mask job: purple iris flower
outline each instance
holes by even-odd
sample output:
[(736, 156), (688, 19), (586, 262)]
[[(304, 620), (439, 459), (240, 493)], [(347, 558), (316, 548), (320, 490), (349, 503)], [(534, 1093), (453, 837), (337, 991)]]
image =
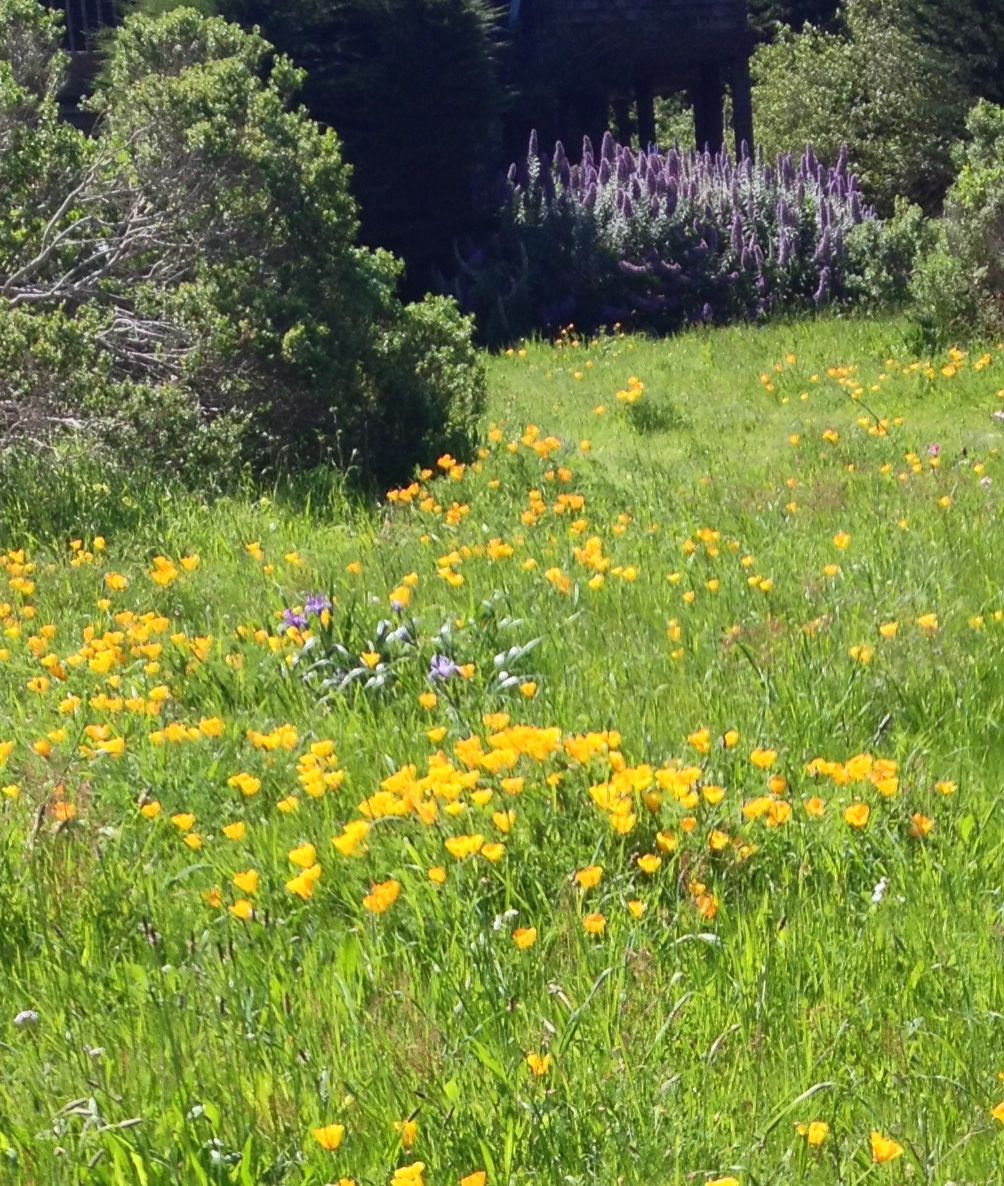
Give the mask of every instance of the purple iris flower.
[(303, 614), (288, 608), (283, 611), (283, 624), (286, 629), (294, 628), (299, 629), (304, 629), (308, 623), (308, 618)]
[(435, 655), (432, 661), (429, 674), (430, 681), (445, 681), (458, 674), (459, 668), (450, 657), (442, 655)]
[(323, 612), (332, 609), (332, 604), (329, 598), (323, 594), (314, 594), (307, 597), (304, 608), (307, 616), (320, 617)]

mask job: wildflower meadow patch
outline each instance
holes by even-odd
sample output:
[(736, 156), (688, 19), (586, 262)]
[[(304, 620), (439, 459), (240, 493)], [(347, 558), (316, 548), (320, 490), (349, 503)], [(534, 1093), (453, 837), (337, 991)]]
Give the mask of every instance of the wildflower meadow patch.
[(491, 417), (477, 458), (442, 456), (370, 509), (323, 485), (201, 504), (192, 497), (137, 490), (126, 508), (112, 492), (66, 537), (31, 531), (24, 507), (0, 557), (0, 1183), (438, 1186), (542, 1183), (698, 1186), (998, 1181), (1004, 1146), (1004, 923), (1001, 713), (1004, 708), (1004, 601), (1000, 499), (1004, 437), (1004, 349), (996, 343), (915, 358), (899, 322), (824, 319), (760, 329), (696, 330), (670, 342), (565, 332), (490, 360)]

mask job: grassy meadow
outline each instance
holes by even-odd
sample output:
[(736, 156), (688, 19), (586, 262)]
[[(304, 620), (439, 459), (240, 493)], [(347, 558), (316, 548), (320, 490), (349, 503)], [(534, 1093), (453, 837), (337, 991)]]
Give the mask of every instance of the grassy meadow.
[(428, 471), (372, 508), (323, 477), (207, 504), (145, 483), (120, 491), (78, 472), (45, 492), (4, 494), (0, 592), (0, 1184), (359, 1186), (764, 1186), (1000, 1183), (1004, 1158), (1004, 521), (1004, 347), (991, 344), (918, 359), (900, 322), (824, 319), (650, 340), (619, 337), (534, 344), (491, 360), (492, 403), (480, 461), (429, 458)]

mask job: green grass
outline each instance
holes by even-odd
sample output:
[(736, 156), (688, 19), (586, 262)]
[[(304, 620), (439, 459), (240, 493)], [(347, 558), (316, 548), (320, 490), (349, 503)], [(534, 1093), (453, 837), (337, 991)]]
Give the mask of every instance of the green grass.
[[(423, 482), (411, 501), (363, 507), (322, 474), (273, 492), (202, 503), (146, 483), (121, 491), (81, 473), (7, 499), (0, 671), (0, 742), (10, 741), (0, 831), (0, 1184), (378, 1184), (420, 1160), (429, 1186), (484, 1171), (490, 1184), (931, 1184), (999, 1182), (1004, 1128), (990, 1113), (1004, 1098), (1004, 806), (1004, 566), (1000, 505), (1004, 351), (992, 346), (915, 365), (900, 322), (829, 319), (681, 336), (541, 345), (491, 361), (493, 431), (481, 462)], [(322, 591), (336, 603), (311, 640), (279, 630), (280, 611)], [(375, 819), (354, 856), (330, 846), (363, 807)], [(434, 655), (475, 665), (426, 698)], [(611, 730), (591, 760), (581, 765), (563, 739)], [(395, 881), (401, 892), (383, 914), (365, 907), (372, 884)], [(489, 848), (457, 860), (445, 840), (474, 834)], [(316, 846), (317, 881), (288, 859), (305, 842)], [(336, 746), (312, 776), (300, 757), (326, 738)], [(873, 1131), (903, 1147), (896, 1160), (875, 1164)], [(344, 1124), (341, 1148), (323, 1150), (312, 1129)], [(797, 1124), (827, 1123), (826, 1143), (812, 1150)], [(170, 817), (186, 812), (202, 847), (190, 848)], [(286, 726), (290, 749), (248, 739)], [(637, 404), (617, 401), (633, 374), (645, 387)], [(149, 578), (159, 554), (175, 569), (161, 587)], [(227, 780), (241, 772), (261, 781), (250, 798)], [(599, 885), (581, 889), (575, 871), (602, 866)], [(863, 829), (844, 822), (852, 803), (871, 809)], [(419, 1132), (409, 1150), (395, 1125), (414, 1118)], [(258, 872), (256, 893), (236, 888), (234, 874)], [(547, 1073), (533, 1075), (527, 1054), (551, 1055)], [(521, 951), (512, 930), (532, 927), (537, 942)], [(755, 750), (777, 751), (769, 771), (750, 761)], [(606, 929), (590, 936), (582, 919), (600, 913)], [(254, 910), (244, 921), (228, 908), (244, 897)], [(493, 712), (532, 729), (505, 733)]]

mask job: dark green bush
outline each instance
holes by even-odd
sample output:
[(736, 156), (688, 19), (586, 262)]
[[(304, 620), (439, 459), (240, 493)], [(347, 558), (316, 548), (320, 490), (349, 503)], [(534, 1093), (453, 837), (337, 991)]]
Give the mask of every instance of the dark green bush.
[(357, 217), (337, 139), (289, 104), (303, 76), (259, 35), (184, 8), (157, 19), (134, 15), (115, 33), (93, 105), (98, 120), (93, 140), (58, 124), (54, 99), (60, 70), (49, 19), (33, 0), (0, 0), (0, 30), (20, 28), (48, 65), (34, 91), (18, 80), (6, 36), (0, 49), (0, 136), (26, 139), (25, 160), (34, 152), (41, 164), (33, 176), (13, 153), (0, 160), (0, 194), (15, 195), (0, 211), (0, 316), (4, 327), (0, 395), (10, 440), (88, 430), (99, 447), (193, 481), (212, 481), (232, 470), (239, 454), (259, 467), (281, 460), (310, 464), (333, 456), (381, 483), (400, 477), (440, 447), (458, 449), (470, 440), (483, 394), (483, 377), (470, 343), (470, 325), (441, 300), (406, 308), (394, 295), (399, 266), (390, 255), (356, 246)]
[(930, 339), (943, 340), (978, 333), (998, 334), (1004, 330), (1004, 108), (982, 100), (971, 110), (966, 123), (968, 138), (956, 151), (959, 174), (948, 193), (935, 247), (921, 266), (914, 282), (916, 322)]

